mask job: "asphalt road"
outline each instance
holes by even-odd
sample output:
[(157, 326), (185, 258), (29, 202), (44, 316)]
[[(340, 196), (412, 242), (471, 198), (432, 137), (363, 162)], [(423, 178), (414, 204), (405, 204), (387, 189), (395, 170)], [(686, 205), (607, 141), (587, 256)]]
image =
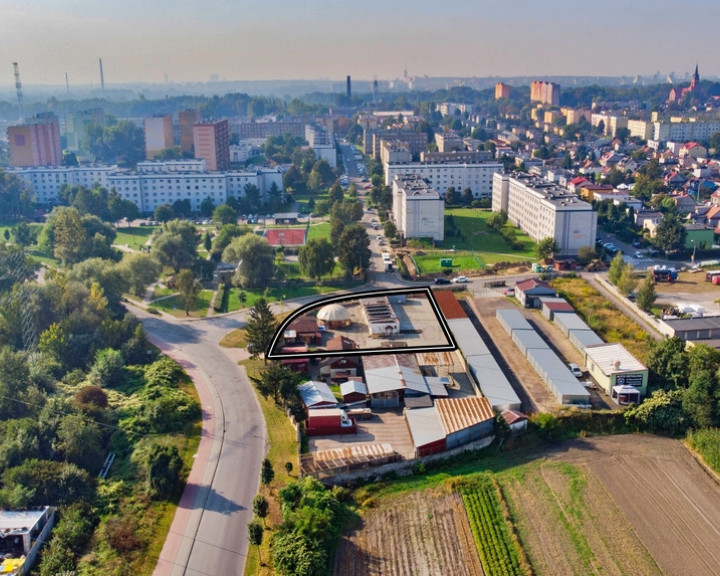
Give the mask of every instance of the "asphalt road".
[(203, 427), (201, 441), (189, 480), (153, 576), (230, 576), (243, 574), (248, 549), (247, 524), (252, 518), (252, 500), (258, 490), (261, 461), (266, 452), (266, 432), (264, 420), (251, 385), (230, 354), (217, 345), (225, 333), (240, 324), (239, 319), (227, 317), (187, 322), (165, 316), (159, 318), (134, 307), (133, 312), (141, 319), (149, 338), (166, 353), (181, 363), (193, 378), (202, 403)]

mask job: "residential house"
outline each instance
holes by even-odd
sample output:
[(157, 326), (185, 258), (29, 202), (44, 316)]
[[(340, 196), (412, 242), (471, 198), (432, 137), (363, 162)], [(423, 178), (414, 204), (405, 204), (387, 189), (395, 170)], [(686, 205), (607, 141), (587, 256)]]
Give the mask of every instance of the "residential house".
[(319, 365), (320, 369), (320, 375), (324, 377), (328, 377), (332, 380), (346, 380), (352, 377), (356, 377), (360, 364), (358, 360), (354, 357), (343, 357), (331, 357), (321, 361)]
[(702, 158), (706, 158), (708, 153), (707, 148), (696, 142), (689, 142), (682, 145), (679, 150), (678, 154), (680, 158), (684, 158), (689, 156), (695, 159)]
[(515, 297), (522, 306), (526, 308), (541, 308), (542, 304), (541, 297), (557, 296), (556, 291), (550, 287), (548, 283), (538, 279), (529, 279), (515, 284)]

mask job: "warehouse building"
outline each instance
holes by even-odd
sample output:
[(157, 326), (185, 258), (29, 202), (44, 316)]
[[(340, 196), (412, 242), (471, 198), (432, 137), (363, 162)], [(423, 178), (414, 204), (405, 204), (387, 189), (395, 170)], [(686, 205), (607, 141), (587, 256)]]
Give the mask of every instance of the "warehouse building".
[(614, 343), (585, 347), (585, 363), (590, 373), (607, 394), (613, 396), (616, 387), (629, 386), (636, 388), (643, 397), (647, 394), (648, 368), (638, 360), (620, 343)]

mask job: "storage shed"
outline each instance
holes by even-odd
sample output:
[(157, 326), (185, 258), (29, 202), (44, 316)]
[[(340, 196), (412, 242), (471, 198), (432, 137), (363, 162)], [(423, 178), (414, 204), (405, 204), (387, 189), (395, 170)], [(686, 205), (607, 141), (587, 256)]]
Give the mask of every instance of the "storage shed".
[(367, 398), (367, 387), (360, 377), (352, 377), (347, 381), (340, 384), (340, 390), (343, 402), (346, 403), (353, 403), (365, 401)]
[(502, 410), (501, 415), (508, 425), (511, 435), (519, 435), (527, 429), (528, 419), (526, 415), (517, 410)]
[(648, 368), (627, 351), (621, 343), (612, 343), (585, 347), (585, 363), (591, 375), (603, 388), (608, 395), (612, 395), (612, 388), (616, 386), (630, 385), (639, 390), (642, 396), (647, 395)]
[(325, 382), (315, 381), (309, 381), (298, 386), (298, 392), (303, 402), (307, 409), (316, 408), (335, 408), (338, 403), (335, 397), (329, 387)]
[(512, 334), (512, 340), (525, 357), (527, 354), (527, 349), (549, 349), (549, 346), (535, 330), (514, 330)]
[(568, 336), (571, 343), (581, 352), (583, 352), (587, 346), (595, 346), (605, 343), (593, 330), (570, 330)]
[(494, 412), (487, 398), (476, 396), (457, 398), (440, 398), (435, 401), (435, 407), (439, 415), (446, 433), (446, 448), (450, 449), (492, 435), (494, 431)]
[(513, 330), (532, 330), (532, 327), (522, 313), (516, 309), (498, 309), (496, 312), (496, 318), (506, 332), (510, 335), (512, 334)]
[(537, 279), (531, 279), (515, 284), (515, 296), (520, 304), (525, 308), (541, 308), (541, 297), (556, 296), (556, 291), (550, 287), (547, 283)]
[(541, 305), (541, 313), (543, 317), (552, 322), (555, 314), (574, 313), (575, 311), (572, 305), (567, 302), (564, 298), (558, 297), (540, 297)]
[(500, 410), (508, 408), (519, 409), (521, 406), (521, 402), (510, 383), (492, 355), (479, 355), (468, 358), (469, 369), (478, 384), (479, 388), (495, 410)]
[(527, 353), (527, 359), (554, 395), (560, 404), (589, 404), (590, 394), (571, 372), (565, 363), (551, 349), (530, 349)]
[(439, 415), (435, 406), (423, 408), (417, 408), (405, 411), (406, 421), (408, 425), (415, 449), (416, 457), (421, 457), (445, 451), (446, 447), (446, 433)]
[(556, 315), (554, 320), (556, 325), (557, 325), (567, 338), (570, 330), (591, 330), (591, 329), (580, 316), (574, 313), (567, 313), (565, 314), (560, 314)]

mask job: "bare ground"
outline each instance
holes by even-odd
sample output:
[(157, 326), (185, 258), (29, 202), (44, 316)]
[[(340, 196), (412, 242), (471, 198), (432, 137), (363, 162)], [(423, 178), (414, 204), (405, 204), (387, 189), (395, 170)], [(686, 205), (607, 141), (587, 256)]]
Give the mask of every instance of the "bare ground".
[(334, 576), (443, 576), (449, 574), (456, 576), (484, 576), (468, 522), (462, 499), (457, 493), (448, 494), (433, 490), (413, 493), (391, 500), (386, 498), (377, 508), (366, 511), (361, 525), (351, 533), (343, 536), (337, 550), (333, 572)]

